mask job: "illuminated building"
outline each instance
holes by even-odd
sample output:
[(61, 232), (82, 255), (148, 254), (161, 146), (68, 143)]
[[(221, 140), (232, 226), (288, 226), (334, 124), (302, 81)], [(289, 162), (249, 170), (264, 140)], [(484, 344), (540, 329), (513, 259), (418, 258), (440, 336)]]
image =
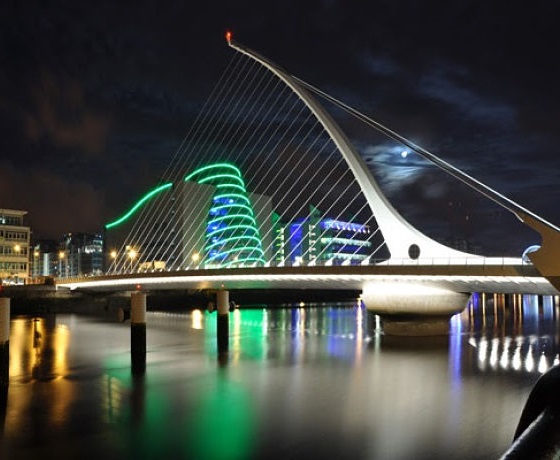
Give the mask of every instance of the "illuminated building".
[[(186, 176), (181, 182), (163, 184), (152, 190), (142, 198), (122, 217), (106, 225), (108, 252), (114, 251), (108, 266), (118, 270), (125, 270), (129, 267), (135, 270), (166, 270), (173, 267), (184, 268), (193, 266), (214, 267), (234, 267), (265, 263), (265, 252), (269, 246), (272, 208), (269, 197), (248, 192), (239, 169), (230, 163), (216, 163), (199, 168)], [(135, 230), (136, 219), (141, 219), (141, 230)], [(133, 249), (136, 257), (127, 259)]]
[(24, 225), (24, 217), (27, 213), (27, 211), (7, 209), (0, 209), (0, 282), (3, 284), (25, 284), (29, 276), (29, 262), (30, 228)]
[(37, 281), (40, 281), (40, 277), (49, 276), (58, 276), (59, 260), (59, 252), (60, 242), (53, 239), (41, 239), (39, 240), (33, 240), (30, 255), (30, 267), (31, 277)]
[(282, 257), (285, 263), (293, 264), (314, 262), (338, 264), (349, 263), (358, 263), (369, 257), (372, 245), (370, 241), (371, 232), (367, 225), (331, 219), (323, 216), (318, 208), (310, 207), (308, 216), (284, 225), (283, 237), (285, 241)]
[(63, 240), (59, 250), (59, 258), (63, 261), (58, 265), (61, 265), (62, 276), (71, 276), (96, 275), (102, 273), (103, 257), (103, 240), (102, 235), (98, 234), (80, 233), (68, 233), (63, 236)]
[(280, 215), (273, 211), (270, 197), (249, 192), (246, 188), (241, 172), (235, 165), (228, 163), (215, 163), (198, 168), (176, 183), (161, 184), (146, 194), (123, 216), (105, 226), (107, 246), (110, 256), (109, 271), (150, 271), (199, 267), (212, 268), (224, 268), (259, 265), (272, 261), (276, 264), (293, 264), (315, 262), (334, 264), (358, 263), (370, 256), (371, 248), (369, 226), (326, 218), (318, 208), (311, 206), (307, 217), (284, 224)]
[(208, 212), (208, 216), (203, 253), (206, 266), (227, 267), (235, 267), (257, 263), (265, 264), (262, 243), (252, 204), (248, 196), (240, 170), (236, 167), (227, 163), (219, 163), (200, 168), (186, 177), (184, 182), (195, 181), (199, 184), (207, 184), (215, 187)]

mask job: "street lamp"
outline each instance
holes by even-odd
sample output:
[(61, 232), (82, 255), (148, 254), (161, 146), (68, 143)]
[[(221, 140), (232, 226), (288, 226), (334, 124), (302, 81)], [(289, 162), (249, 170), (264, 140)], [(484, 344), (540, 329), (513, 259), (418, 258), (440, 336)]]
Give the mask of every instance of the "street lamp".
[(32, 275), (35, 280), (39, 275), (38, 261), (40, 254), (38, 250), (35, 250), (33, 254), (34, 257), (33, 262), (33, 273)]
[(133, 264), (135, 257), (136, 259), (137, 254), (136, 250), (135, 250), (132, 248), (130, 248), (128, 254), (129, 257), (131, 262), (130, 263), (130, 269), (131, 273), (133, 269)]
[[(17, 257), (18, 256), (19, 256), (21, 251), (21, 247), (19, 244), (15, 244), (13, 249)], [(15, 279), (16, 277), (16, 284), (19, 284), (19, 269), (18, 267), (16, 274)], [(18, 266), (19, 268), (19, 265)]]
[(58, 258), (59, 256), (59, 276), (62, 277), (63, 273), (62, 274), (63, 261), (65, 257), (65, 252), (63, 251), (59, 251)]
[(200, 260), (200, 256), (198, 252), (196, 252), (192, 254), (192, 260), (196, 268), (197, 265), (199, 260)]

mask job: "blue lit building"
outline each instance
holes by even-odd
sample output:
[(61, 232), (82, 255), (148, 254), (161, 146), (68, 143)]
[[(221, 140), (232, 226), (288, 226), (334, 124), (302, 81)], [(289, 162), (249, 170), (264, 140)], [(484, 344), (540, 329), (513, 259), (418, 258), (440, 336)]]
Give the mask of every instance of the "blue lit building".
[[(350, 263), (351, 264), (359, 263), (370, 256), (372, 244), (370, 240), (371, 234), (369, 227), (363, 224), (347, 222), (324, 217), (317, 208), (311, 207), (308, 216), (284, 225), (282, 237), (284, 242), (282, 250), (277, 250), (275, 258), (277, 262), (283, 261), (288, 264), (293, 264), (315, 262), (323, 264), (327, 262), (337, 265)], [(281, 238), (277, 233), (277, 239)], [(275, 246), (280, 247), (279, 243)]]

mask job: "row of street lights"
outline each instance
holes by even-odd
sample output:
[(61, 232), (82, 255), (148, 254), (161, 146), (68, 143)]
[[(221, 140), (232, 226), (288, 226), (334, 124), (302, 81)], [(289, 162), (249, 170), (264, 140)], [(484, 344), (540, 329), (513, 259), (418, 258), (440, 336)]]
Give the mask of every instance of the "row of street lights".
[[(58, 276), (62, 277), (68, 274), (64, 273), (67, 269), (67, 252), (61, 249), (58, 253)], [(132, 270), (134, 262), (139, 255), (138, 251), (131, 246), (126, 246), (125, 252), (126, 258), (130, 260), (130, 269)], [(13, 247), (13, 252), (19, 256), (22, 251), (22, 246), (16, 243)], [(41, 253), (36, 249), (33, 253), (34, 259), (33, 257), (34, 267), (37, 263)], [(118, 250), (111, 250), (109, 254), (112, 261), (116, 261), (118, 254)], [(192, 253), (192, 261), (196, 264), (200, 260), (200, 256), (198, 252)]]
[[(126, 246), (125, 253), (127, 258), (130, 259), (130, 268), (132, 271), (134, 261), (139, 255), (137, 250), (130, 246)], [(118, 250), (111, 250), (109, 254), (113, 264), (115, 262), (118, 256)], [(196, 252), (192, 254), (192, 260), (196, 265), (200, 259), (200, 253)]]
[[(134, 248), (130, 246), (126, 246), (126, 255), (130, 260), (130, 267), (131, 271), (134, 261), (138, 255), (138, 253)], [(112, 261), (114, 262), (117, 258), (118, 254), (117, 250), (111, 250), (110, 255)]]

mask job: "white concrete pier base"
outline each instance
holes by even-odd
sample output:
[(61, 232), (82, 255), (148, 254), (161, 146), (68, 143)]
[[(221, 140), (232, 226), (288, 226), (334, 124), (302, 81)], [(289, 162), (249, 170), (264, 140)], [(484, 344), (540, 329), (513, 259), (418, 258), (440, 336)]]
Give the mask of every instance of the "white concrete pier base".
[(217, 299), (217, 345), (219, 353), (228, 351), (229, 345), (229, 311), (230, 307), (229, 300), (229, 291), (221, 290), (216, 293)]
[(449, 321), (452, 316), (462, 311), (467, 305), (469, 294), (455, 292), (436, 286), (419, 283), (407, 282), (370, 282), (363, 285), (362, 299), (367, 309), (380, 316), (381, 320), (382, 331), (387, 335), (418, 336), (448, 335), (449, 331)]
[(10, 327), (10, 298), (4, 297), (0, 297), (0, 386), (7, 387), (9, 383), (9, 349)]
[(146, 310), (147, 312), (146, 304), (147, 304), (146, 300), (147, 296), (144, 292), (133, 292), (131, 295), (131, 324), (146, 324)]

